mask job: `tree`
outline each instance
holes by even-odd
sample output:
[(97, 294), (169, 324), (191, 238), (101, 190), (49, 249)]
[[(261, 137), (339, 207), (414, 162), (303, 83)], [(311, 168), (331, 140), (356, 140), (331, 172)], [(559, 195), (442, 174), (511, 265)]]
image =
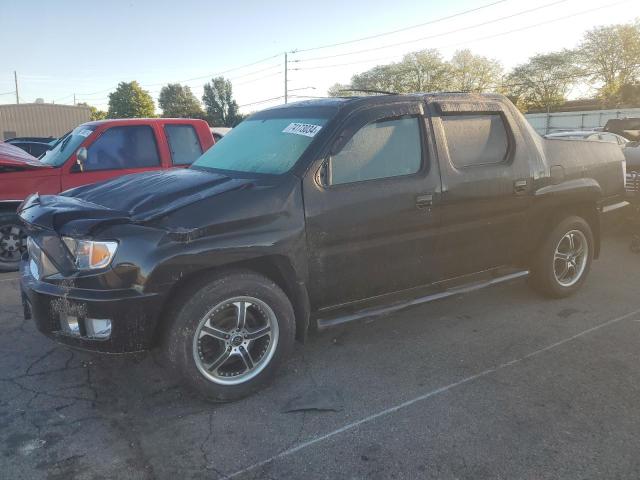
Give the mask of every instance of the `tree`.
[(575, 64), (575, 54), (571, 51), (566, 50), (558, 52), (538, 55), (531, 57), (527, 63), (517, 66), (506, 78), (502, 88), (503, 92), (512, 99), (520, 109), (525, 111), (534, 108), (551, 108), (563, 104), (566, 100), (567, 95), (573, 85), (580, 80), (581, 71)]
[(628, 85), (632, 85), (640, 80), (640, 20), (635, 23), (602, 27), (596, 28), (587, 32), (578, 48), (578, 59), (580, 63), (590, 75), (591, 80), (601, 85), (598, 92), (600, 97), (613, 107), (621, 102), (622, 89)]
[(437, 50), (433, 49), (427, 49), (406, 54), (400, 63), (396, 65), (396, 70), (398, 77), (399, 91), (406, 93), (415, 92), (441, 91), (450, 89), (450, 67)]
[(494, 87), (497, 83), (502, 72), (502, 68), (499, 62), (485, 57), (472, 54), (469, 50), (458, 51), (449, 62), (443, 59), (440, 53), (433, 49), (428, 49), (410, 53), (404, 56), (401, 61), (384, 65), (379, 65), (359, 74), (352, 75), (350, 87), (339, 84), (333, 85), (328, 91), (329, 96), (344, 96), (345, 92), (339, 92), (346, 88), (356, 88), (396, 92), (401, 93), (455, 90), (482, 92)]
[(499, 82), (502, 75), (502, 67), (498, 61), (479, 55), (474, 55), (469, 49), (456, 51), (449, 63), (450, 67), (450, 80), (452, 90), (473, 92), (480, 93), (495, 89)]
[(352, 92), (347, 90), (352, 86), (344, 84), (336, 83), (328, 88), (327, 92), (328, 96), (333, 97), (339, 97), (352, 96), (357, 94), (356, 92)]
[(151, 117), (155, 116), (155, 109), (153, 100), (149, 93), (141, 88), (136, 80), (131, 82), (120, 82), (115, 91), (109, 94), (109, 108), (107, 114), (108, 118), (128, 118)]
[(210, 83), (205, 84), (202, 100), (205, 106), (207, 116), (207, 120), (211, 126), (235, 127), (244, 117), (239, 114), (239, 108), (235, 100), (233, 99), (231, 82), (223, 77), (212, 78)]
[[(356, 89), (388, 91), (396, 93), (404, 93), (425, 91), (442, 90), (447, 83), (448, 65), (442, 59), (441, 55), (435, 50), (424, 50), (405, 55), (401, 61), (384, 65), (378, 65), (366, 71), (352, 76), (350, 86), (335, 84), (328, 91), (329, 96), (363, 95)], [(355, 88), (354, 92), (339, 92), (349, 88)]]
[(107, 112), (100, 110), (93, 106), (86, 104), (88, 103), (82, 102), (80, 102), (76, 105), (82, 106), (86, 106), (90, 108), (90, 120), (93, 121), (102, 120), (107, 118)]
[(177, 83), (168, 84), (161, 89), (158, 100), (163, 113), (162, 117), (183, 118), (204, 118), (204, 113), (200, 103), (191, 90), (189, 86), (183, 86)]

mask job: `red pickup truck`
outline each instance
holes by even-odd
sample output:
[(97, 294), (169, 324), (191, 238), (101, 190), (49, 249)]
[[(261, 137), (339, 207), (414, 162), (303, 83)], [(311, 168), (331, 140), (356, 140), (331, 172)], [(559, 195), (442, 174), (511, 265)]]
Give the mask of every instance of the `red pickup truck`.
[(123, 119), (96, 121), (82, 124), (64, 136), (38, 160), (25, 154), (21, 156), (8, 151), (8, 144), (0, 150), (0, 271), (12, 271), (18, 268), (20, 257), (26, 246), (26, 238), (16, 212), (18, 206), (30, 193), (55, 194), (68, 189), (132, 173), (176, 167), (187, 167), (215, 143), (207, 122), (201, 120), (187, 119), (163, 119)]

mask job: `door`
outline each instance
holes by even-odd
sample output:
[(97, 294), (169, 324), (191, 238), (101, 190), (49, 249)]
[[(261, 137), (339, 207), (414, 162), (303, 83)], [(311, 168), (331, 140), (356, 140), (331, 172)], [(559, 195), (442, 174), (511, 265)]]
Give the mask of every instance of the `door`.
[(75, 163), (76, 154), (74, 153), (67, 163), (68, 172), (62, 177), (62, 186), (64, 190), (78, 186), (101, 181), (131, 173), (135, 173), (161, 168), (161, 163), (155, 133), (152, 127), (148, 125), (130, 125), (126, 126), (113, 126), (103, 131), (87, 148), (87, 158), (83, 163), (83, 167), (81, 171)]
[(303, 182), (308, 249), (310, 258), (310, 287), (312, 307), (318, 309), (347, 304), (388, 293), (397, 292), (430, 282), (436, 274), (432, 266), (436, 229), (439, 223), (437, 203), (440, 187), (437, 165), (429, 159), (426, 127), (421, 106), (418, 102), (409, 104), (395, 104), (391, 107), (377, 107), (352, 115), (336, 133), (333, 145), (307, 175)]
[(194, 126), (187, 124), (165, 124), (164, 131), (170, 151), (171, 161), (172, 165), (178, 167), (188, 167), (198, 158), (202, 155), (203, 150)]
[[(486, 105), (449, 103), (432, 105), (434, 132), (437, 139), (442, 179), (442, 228), (440, 266), (445, 276), (449, 278), (518, 262), (527, 244), (526, 223), (525, 219), (531, 199), (532, 178), (527, 149), (516, 149), (516, 145), (524, 145), (519, 132), (511, 127), (516, 124), (500, 104), (492, 103)], [(466, 112), (465, 108), (474, 108)]]

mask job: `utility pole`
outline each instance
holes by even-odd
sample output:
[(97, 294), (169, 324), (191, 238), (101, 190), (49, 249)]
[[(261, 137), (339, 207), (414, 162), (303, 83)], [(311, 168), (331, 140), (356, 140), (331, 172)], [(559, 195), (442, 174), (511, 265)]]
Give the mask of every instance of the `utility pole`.
[(76, 95), (74, 91), (73, 98), (73, 104), (75, 107), (76, 103)]
[(17, 73), (18, 72), (14, 71), (15, 93), (16, 97), (16, 104), (19, 104), (19, 95), (18, 84)]
[(288, 67), (287, 52), (285, 52), (284, 55), (284, 103), (287, 104), (288, 102)]

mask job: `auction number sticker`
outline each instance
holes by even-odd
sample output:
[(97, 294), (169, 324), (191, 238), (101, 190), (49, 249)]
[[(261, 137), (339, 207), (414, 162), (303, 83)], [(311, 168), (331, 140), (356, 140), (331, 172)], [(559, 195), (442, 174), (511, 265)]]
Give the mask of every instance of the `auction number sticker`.
[(320, 131), (322, 127), (318, 125), (302, 123), (291, 123), (281, 132), (288, 133), (306, 136), (309, 137), (313, 137)]
[(86, 138), (87, 137), (93, 133), (93, 131), (88, 129), (84, 129), (80, 131), (79, 130), (78, 135)]

